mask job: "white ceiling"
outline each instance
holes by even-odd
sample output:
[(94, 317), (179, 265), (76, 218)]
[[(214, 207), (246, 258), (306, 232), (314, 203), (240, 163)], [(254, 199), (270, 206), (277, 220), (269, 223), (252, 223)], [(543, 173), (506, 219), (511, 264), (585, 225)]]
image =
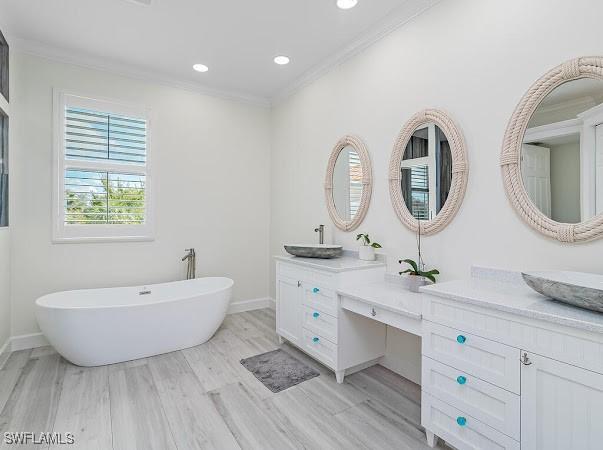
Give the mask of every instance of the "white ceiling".
[[(335, 0), (152, 0), (150, 6), (141, 6), (130, 0), (0, 0), (0, 16), (7, 35), (17, 44), (41, 52), (53, 53), (99, 66), (119, 67), (123, 72), (133, 72), (234, 96), (268, 100), (282, 94), (362, 48), (434, 4), (439, 0), (360, 0), (352, 10), (338, 10)], [(273, 64), (273, 57), (280, 54), (291, 56), (291, 62), (287, 67)], [(203, 74), (192, 71), (193, 63), (203, 63), (210, 67), (209, 72)]]

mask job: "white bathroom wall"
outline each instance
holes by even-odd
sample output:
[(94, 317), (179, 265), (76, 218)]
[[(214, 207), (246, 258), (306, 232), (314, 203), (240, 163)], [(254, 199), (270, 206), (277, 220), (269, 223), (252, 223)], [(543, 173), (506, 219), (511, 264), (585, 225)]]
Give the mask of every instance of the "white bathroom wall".
[[(17, 336), (38, 331), (34, 315), (34, 299), (46, 293), (68, 289), (145, 284), (181, 279), (185, 276), (184, 264), (180, 260), (185, 248), (196, 247), (198, 276), (224, 275), (235, 279), (234, 301), (268, 297), (269, 170), (270, 166), (269, 110), (265, 107), (230, 101), (54, 61), (16, 51), (11, 70), (15, 88), (11, 91), (13, 144), (11, 172), (13, 193), (12, 240), (12, 333)], [(155, 237), (154, 242), (75, 244), (51, 244), (52, 87), (64, 88), (89, 95), (146, 105), (151, 111), (151, 149), (154, 167)]]
[[(517, 269), (569, 269), (603, 273), (603, 240), (580, 245), (566, 245), (552, 241), (531, 230), (509, 206), (500, 176), (499, 158), (505, 127), (517, 103), (532, 83), (551, 68), (568, 59), (585, 55), (603, 55), (602, 3), (589, 0), (564, 1), (560, 0), (510, 0), (502, 2), (475, 0), (445, 0), (274, 107), (272, 115), (272, 181), (271, 248), (273, 254), (280, 253), (284, 242), (315, 242), (313, 230), (320, 222), (328, 225), (332, 240), (354, 249), (356, 232), (367, 232), (382, 245), (389, 258), (389, 271), (397, 271), (397, 258), (416, 256), (414, 235), (399, 222), (390, 204), (387, 171), (390, 156), (397, 134), (413, 113), (428, 107), (445, 109), (457, 123), (466, 138), (470, 168), (468, 190), (458, 216), (443, 232), (423, 240), (425, 259), (428, 265), (440, 269), (442, 281), (469, 276), (471, 264)], [(346, 133), (358, 134), (367, 143), (374, 166), (374, 192), (368, 215), (358, 230), (348, 233), (335, 230), (329, 220), (324, 201), (323, 180), (330, 151), (339, 138)], [(389, 329), (388, 356), (390, 367), (405, 367), (408, 378), (418, 380), (420, 341)], [(272, 265), (271, 284), (274, 293), (274, 269)]]

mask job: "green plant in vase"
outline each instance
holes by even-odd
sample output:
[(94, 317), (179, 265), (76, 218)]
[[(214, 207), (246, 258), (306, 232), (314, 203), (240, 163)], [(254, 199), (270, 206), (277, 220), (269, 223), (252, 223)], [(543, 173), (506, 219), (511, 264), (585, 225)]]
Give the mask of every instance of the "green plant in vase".
[(364, 260), (371, 261), (375, 261), (375, 249), (379, 249), (383, 247), (379, 243), (375, 242), (371, 242), (371, 239), (367, 233), (362, 233), (357, 235), (356, 240), (361, 242), (361, 246), (359, 248), (359, 259)]

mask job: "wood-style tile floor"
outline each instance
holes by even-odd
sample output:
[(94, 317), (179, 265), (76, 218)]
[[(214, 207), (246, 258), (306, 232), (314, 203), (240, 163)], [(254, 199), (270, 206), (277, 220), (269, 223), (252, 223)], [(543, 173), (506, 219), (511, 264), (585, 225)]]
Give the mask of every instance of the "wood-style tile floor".
[(270, 392), (239, 363), (241, 359), (278, 348), (273, 310), (266, 309), (227, 316), (219, 331), (209, 342), (193, 348), (130, 362), (95, 368), (83, 368), (70, 364), (49, 347), (11, 353), (0, 372), (0, 448), (49, 448), (39, 445), (5, 445), (4, 432), (73, 432), (76, 445), (56, 445), (51, 448), (94, 450), (117, 449), (274, 449), (428, 449), (420, 423), (420, 387), (380, 366), (374, 366), (347, 377), (341, 386), (336, 383), (333, 373), (289, 345), (280, 346), (319, 370), (320, 376), (277, 394)]

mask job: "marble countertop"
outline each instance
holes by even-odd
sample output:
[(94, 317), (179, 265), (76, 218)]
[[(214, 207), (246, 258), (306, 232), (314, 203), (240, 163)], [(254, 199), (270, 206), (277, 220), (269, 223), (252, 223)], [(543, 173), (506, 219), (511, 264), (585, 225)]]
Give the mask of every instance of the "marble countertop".
[(352, 286), (348, 286), (337, 291), (339, 295), (347, 297), (370, 304), (395, 313), (419, 320), (422, 318), (422, 295), (418, 293), (413, 293), (408, 290), (399, 282), (395, 282), (385, 281), (375, 282)]
[[(422, 292), (444, 298), (481, 307), (492, 309), (567, 326), (603, 333), (603, 314), (565, 304), (548, 298), (534, 291), (523, 282), (519, 273), (484, 269), (474, 269), (472, 278), (465, 280), (454, 281), (439, 283), (421, 288)], [(502, 276), (498, 276), (493, 272), (500, 272)]]
[(291, 263), (310, 268), (339, 273), (347, 271), (368, 269), (387, 266), (383, 260), (371, 261), (363, 261), (345, 251), (343, 257), (329, 259), (311, 258), (306, 258), (288, 255), (278, 255), (273, 258), (279, 261)]

